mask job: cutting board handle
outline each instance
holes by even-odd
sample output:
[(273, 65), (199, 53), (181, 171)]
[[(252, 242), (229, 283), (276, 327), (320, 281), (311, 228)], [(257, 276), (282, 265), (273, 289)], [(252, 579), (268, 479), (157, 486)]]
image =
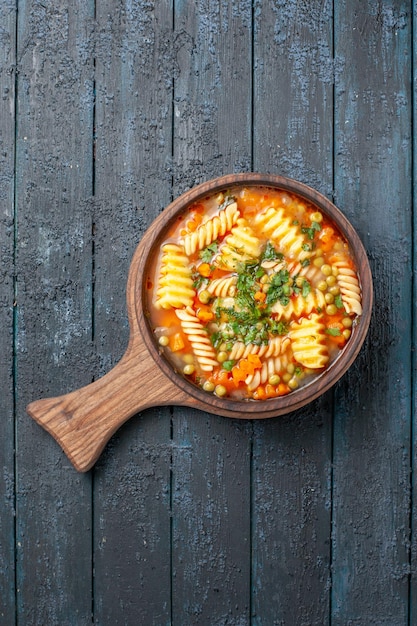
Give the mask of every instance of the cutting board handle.
[(108, 373), (93, 383), (62, 396), (37, 400), (28, 405), (27, 410), (29, 415), (56, 439), (76, 469), (81, 472), (85, 472), (93, 466), (109, 439), (126, 420), (143, 409), (153, 406), (172, 403), (178, 395), (178, 390), (159, 370), (150, 356), (140, 350), (130, 347), (119, 363)]

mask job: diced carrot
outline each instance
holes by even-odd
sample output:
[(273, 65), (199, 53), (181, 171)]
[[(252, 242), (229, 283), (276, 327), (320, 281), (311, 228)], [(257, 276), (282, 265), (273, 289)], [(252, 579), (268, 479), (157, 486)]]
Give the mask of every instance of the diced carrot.
[(214, 314), (210, 308), (208, 307), (203, 306), (199, 306), (196, 313), (197, 317), (203, 322), (205, 323), (214, 319)]
[(240, 368), (240, 366), (235, 365), (232, 369), (232, 375), (235, 382), (238, 383), (245, 380), (248, 374)]
[(259, 302), (264, 302), (266, 298), (266, 293), (265, 293), (261, 291), (257, 291), (254, 295), (254, 299)]
[(265, 388), (261, 385), (257, 387), (253, 394), (253, 398), (257, 400), (264, 400), (268, 397), (266, 395)]
[(265, 385), (265, 393), (267, 398), (271, 398), (276, 397), (277, 393), (277, 391), (276, 387), (268, 383), (268, 384)]
[(209, 263), (201, 263), (197, 268), (198, 273), (202, 276), (205, 277), (209, 277), (211, 273), (211, 267)]
[(227, 390), (229, 392), (232, 390), (236, 389), (238, 385), (229, 372), (223, 369), (219, 369), (218, 371), (214, 372), (210, 379), (215, 385), (220, 384), (224, 386)]
[(284, 383), (280, 383), (277, 388), (276, 395), (279, 396), (285, 395), (289, 393), (290, 391), (290, 389), (288, 385)]
[(256, 369), (260, 368), (262, 366), (262, 362), (258, 356), (254, 354), (249, 354), (246, 359), (241, 359), (237, 365), (232, 368), (232, 373), (233, 377), (236, 382), (244, 381), (248, 375), (253, 375)]
[(178, 332), (171, 336), (169, 340), (169, 346), (172, 352), (176, 352), (180, 351), (185, 348), (185, 344), (183, 338), (180, 332)]
[(261, 360), (258, 355), (254, 354), (249, 354), (247, 358), (248, 362), (252, 364), (254, 368), (255, 369), (259, 368), (263, 365), (262, 364)]

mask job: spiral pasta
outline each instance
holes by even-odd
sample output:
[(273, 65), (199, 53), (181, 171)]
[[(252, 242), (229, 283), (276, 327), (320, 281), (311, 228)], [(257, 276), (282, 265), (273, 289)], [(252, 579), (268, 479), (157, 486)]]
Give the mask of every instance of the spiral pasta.
[(187, 336), (191, 344), (193, 352), (200, 366), (203, 371), (212, 371), (214, 367), (218, 365), (216, 358), (216, 354), (212, 345), (207, 331), (190, 306), (183, 309), (177, 309), (175, 312), (180, 321), (182, 329)]
[(254, 217), (254, 224), (267, 236), (275, 243), (284, 254), (291, 258), (295, 258), (302, 261), (310, 256), (311, 252), (306, 247), (306, 242), (304, 237), (299, 231), (296, 225), (293, 224), (290, 217), (286, 216), (282, 208), (278, 209), (271, 207)]
[(311, 369), (321, 369), (326, 366), (329, 359), (328, 350), (326, 344), (325, 326), (317, 314), (313, 314), (308, 318), (304, 318), (298, 323), (293, 323), (289, 332), (294, 358), (300, 364)]
[(317, 289), (312, 291), (305, 297), (299, 294), (291, 299), (288, 304), (284, 306), (279, 300), (272, 306), (271, 311), (277, 314), (278, 319), (289, 321), (291, 319), (297, 319), (303, 315), (309, 315), (312, 311), (316, 310), (316, 311), (324, 308), (326, 304), (325, 297), (323, 293)]
[(257, 258), (261, 254), (262, 245), (245, 219), (241, 218), (237, 220), (237, 225), (232, 228), (231, 234), (226, 237), (218, 255), (214, 260), (215, 265), (221, 268), (233, 271), (236, 270), (239, 264), (249, 260)]
[(286, 372), (287, 368), (291, 361), (292, 353), (289, 349), (285, 353), (279, 356), (266, 359), (262, 364), (261, 368), (256, 370), (253, 374), (249, 375), (245, 380), (249, 390), (252, 391), (256, 389), (259, 385), (264, 384), (274, 375), (281, 375)]
[(155, 307), (158, 309), (165, 309), (188, 306), (192, 305), (195, 294), (193, 286), (192, 273), (189, 264), (189, 260), (181, 246), (172, 243), (168, 243), (162, 246), (162, 253), (159, 278), (156, 292)]
[(320, 267), (310, 264), (304, 266), (299, 262), (291, 262), (288, 266), (288, 270), (291, 276), (299, 276), (303, 277), (308, 280), (312, 284), (317, 284), (319, 280), (323, 279), (323, 274)]
[(240, 215), (236, 202), (233, 202), (224, 209), (220, 210), (218, 214), (200, 225), (195, 231), (184, 236), (184, 248), (187, 255), (191, 255), (209, 245), (227, 232), (229, 232), (237, 221)]
[(247, 344), (240, 341), (235, 342), (232, 347), (229, 354), (229, 359), (234, 360), (238, 360), (242, 358), (246, 358), (249, 354), (256, 354), (260, 357), (269, 358), (267, 357), (277, 356), (285, 351), (290, 343), (289, 337), (285, 337), (277, 336), (270, 339), (267, 344), (262, 344), (260, 345), (251, 343)]
[(218, 297), (224, 298), (230, 295), (233, 295), (237, 281), (237, 275), (231, 275), (212, 280), (207, 287), (208, 292), (213, 296)]
[(338, 270), (337, 279), (337, 283), (340, 289), (341, 298), (347, 313), (354, 313), (357, 315), (362, 315), (361, 294), (361, 290), (356, 272), (352, 269), (348, 262), (343, 260), (336, 260), (333, 264)]

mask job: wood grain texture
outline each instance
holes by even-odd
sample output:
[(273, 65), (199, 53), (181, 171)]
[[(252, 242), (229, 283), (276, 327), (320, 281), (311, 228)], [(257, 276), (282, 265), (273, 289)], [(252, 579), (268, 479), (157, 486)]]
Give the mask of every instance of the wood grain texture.
[[(310, 0), (233, 0), (229, 2), (156, 0), (3, 0), (0, 4), (0, 474), (0, 625), (72, 626), (134, 624), (162, 626), (273, 626), (278, 625), (409, 626), (416, 622), (415, 375), (415, 264), (416, 222), (411, 183), (415, 184), (415, 107), (417, 7), (413, 0)], [(26, 415), (25, 406), (36, 398), (63, 394), (98, 379), (118, 363), (127, 346), (126, 275), (135, 249), (151, 222), (174, 197), (195, 184), (225, 173), (252, 170), (280, 173), (304, 181), (335, 200), (360, 233), (371, 258), (376, 296), (371, 333), (355, 364), (332, 392), (287, 417), (247, 422), (214, 416), (189, 408), (146, 409), (119, 429), (92, 472), (78, 474), (52, 437)]]
[[(173, 440), (176, 452), (173, 458), (172, 514), (173, 518), (172, 589), (172, 619), (175, 624), (250, 624), (250, 430), (242, 423), (185, 409), (173, 409)], [(197, 3), (175, 2), (175, 37), (182, 45), (177, 54), (178, 65), (174, 83), (174, 99), (173, 188), (175, 196), (197, 183), (231, 172), (250, 169), (251, 139), (250, 117), (251, 111), (251, 4), (243, 1), (224, 3), (205, 0)]]
[[(94, 333), (98, 362), (96, 378), (111, 369), (125, 351), (129, 335), (126, 305), (126, 280), (133, 253), (143, 234), (153, 219), (171, 199), (172, 115), (172, 67), (175, 59), (172, 36), (172, 7), (169, 1), (102, 1), (96, 3), (96, 124), (94, 223), (94, 256), (95, 274), (94, 297)], [(94, 472), (94, 525), (93, 536), (95, 569), (94, 590), (94, 616), (97, 624), (169, 624), (171, 609), (170, 534), (170, 469), (172, 449), (170, 409), (148, 410), (129, 423), (116, 434)], [(139, 396), (147, 397), (146, 380), (137, 379)]]
[(0, 4), (0, 24), (2, 24), (2, 35), (0, 39), (0, 220), (0, 326), (1, 330), (0, 335), (0, 466), (1, 470), (0, 489), (0, 623), (15, 623), (15, 564), (14, 560), (15, 542), (15, 520), (14, 497), (15, 480), (14, 461), (14, 309), (14, 178), (15, 100), (16, 54), (16, 8), (14, 2)]
[[(255, 626), (275, 624), (324, 624), (329, 620), (330, 594), (330, 478), (332, 439), (332, 396), (328, 394), (296, 414), (256, 425), (254, 434), (252, 495), (253, 555), (252, 615)], [(332, 183), (333, 109), (332, 2), (300, 2), (257, 3), (255, 11), (254, 58), (254, 105), (253, 134), (254, 170), (271, 171), (301, 180), (331, 197)]]
[(341, 67), (335, 86), (335, 179), (336, 201), (356, 225), (368, 249), (376, 284), (374, 317), (367, 346), (338, 389), (336, 400), (333, 488), (333, 561), (332, 624), (407, 624), (408, 618), (410, 481), (410, 428), (411, 262), (412, 254), (411, 227), (411, 88), (411, 16), (409, 2), (375, 3), (369, 2), (338, 2), (335, 18), (335, 52)]
[(69, 384), (79, 386), (91, 381), (91, 224), (87, 201), (91, 194), (92, 176), (91, 164), (93, 93), (93, 67), (89, 39), (93, 6), (87, 2), (77, 6), (62, 2), (19, 2), (18, 23), (18, 112), (16, 169), (17, 191), (17, 249), (16, 258), (17, 342), (16, 346), (17, 380), (17, 440), (16, 444), (17, 500), (17, 597), (18, 623), (62, 625), (76, 625), (89, 622), (91, 611), (91, 477), (77, 475), (59, 448), (25, 413), (25, 405), (36, 395), (54, 395), (69, 390)]
[[(417, 407), (417, 390), (416, 386), (417, 360), (416, 350), (417, 342), (417, 320), (416, 313), (417, 291), (417, 274), (416, 270), (417, 260), (417, 213), (415, 209), (417, 201), (416, 193), (417, 171), (417, 165), (415, 157), (417, 146), (417, 136), (415, 131), (412, 136), (413, 162), (413, 179), (412, 242), (412, 266), (413, 274), (411, 291), (412, 295), (412, 309), (411, 318), (413, 326), (413, 332), (411, 348), (412, 420), (411, 463), (411, 485), (410, 550), (410, 611), (409, 616), (410, 624), (417, 620), (417, 535), (416, 531), (417, 501), (415, 497), (417, 486), (415, 467), (417, 467), (416, 425)], [(417, 31), (417, 8), (415, 0), (412, 4), (413, 16), (412, 32), (414, 35), (411, 49), (413, 73), (412, 84), (413, 94), (417, 92), (417, 49), (415, 35)], [(411, 113), (413, 122), (416, 118), (417, 110), (417, 104), (415, 96)]]

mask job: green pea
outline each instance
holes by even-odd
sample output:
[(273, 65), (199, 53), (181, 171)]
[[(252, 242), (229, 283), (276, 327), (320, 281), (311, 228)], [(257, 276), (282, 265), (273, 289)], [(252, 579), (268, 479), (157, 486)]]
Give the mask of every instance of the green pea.
[(321, 223), (323, 219), (323, 217), (321, 213), (317, 211), (317, 212), (312, 213), (310, 216), (310, 220), (313, 222)]
[(163, 335), (159, 338), (158, 342), (160, 346), (164, 347), (168, 346), (169, 342), (169, 338), (165, 335)]
[(279, 384), (281, 380), (279, 375), (277, 374), (273, 374), (275, 375), (271, 375), (268, 380), (268, 383), (274, 386), (278, 385)]
[(214, 391), (215, 387), (214, 383), (208, 380), (206, 380), (203, 385), (203, 389), (207, 392), (211, 392)]
[(225, 386), (221, 385), (216, 385), (214, 391), (217, 396), (222, 397), (226, 395), (227, 394), (227, 390)]
[(183, 373), (186, 375), (190, 375), (194, 373), (195, 369), (194, 365), (192, 364), (186, 364), (183, 369)]
[(344, 317), (342, 320), (342, 325), (347, 329), (352, 327), (353, 323), (352, 319), (349, 317)]
[(209, 303), (211, 299), (211, 295), (209, 291), (205, 289), (200, 292), (199, 291), (198, 297), (199, 301), (203, 304), (207, 304)]

